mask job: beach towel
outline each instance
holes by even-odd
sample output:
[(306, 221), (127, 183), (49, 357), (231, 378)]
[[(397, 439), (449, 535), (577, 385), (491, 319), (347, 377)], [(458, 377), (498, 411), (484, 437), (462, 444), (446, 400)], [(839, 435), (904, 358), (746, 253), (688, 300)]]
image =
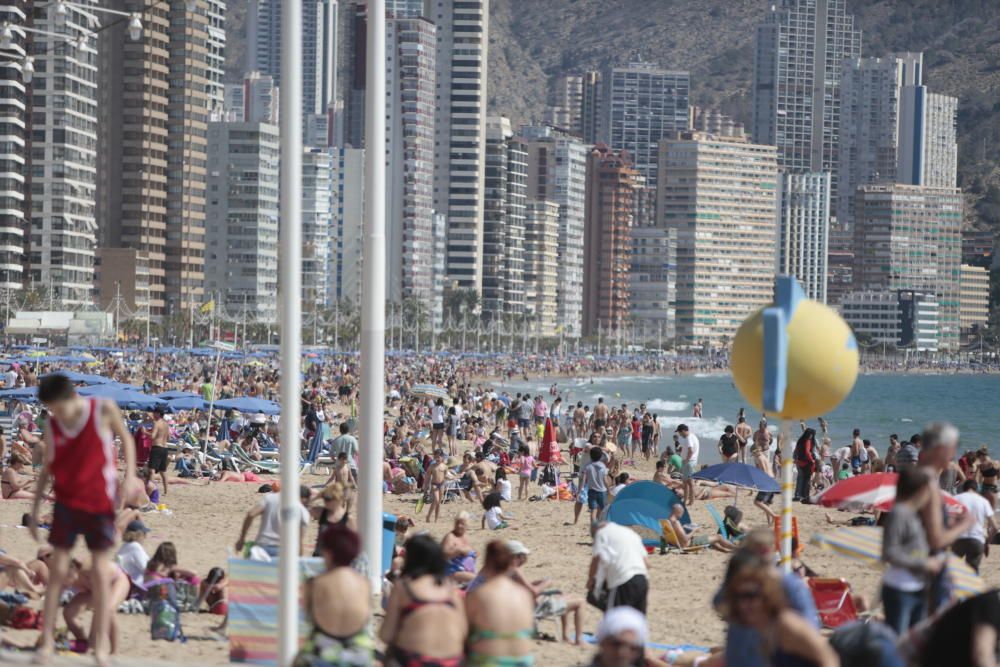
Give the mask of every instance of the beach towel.
[[(279, 591), (278, 580), (278, 561), (263, 562), (233, 558), (229, 559), (229, 630), (230, 662), (263, 665), (277, 665), (277, 648)], [(323, 560), (316, 558), (300, 559), (300, 582), (323, 571)], [(304, 610), (300, 610), (300, 646), (308, 635), (309, 625)]]

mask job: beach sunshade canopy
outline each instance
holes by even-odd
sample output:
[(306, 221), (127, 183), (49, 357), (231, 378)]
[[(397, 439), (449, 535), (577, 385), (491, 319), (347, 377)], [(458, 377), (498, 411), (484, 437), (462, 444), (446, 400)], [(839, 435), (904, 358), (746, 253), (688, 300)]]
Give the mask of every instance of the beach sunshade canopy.
[[(814, 535), (811, 542), (824, 549), (865, 564), (871, 567), (882, 567), (881, 557), (883, 532), (881, 527), (873, 526), (840, 527), (826, 533)], [(947, 575), (957, 598), (962, 599), (984, 592), (986, 588), (985, 583), (963, 559), (949, 553), (946, 568)]]
[(642, 499), (628, 499), (621, 501), (616, 498), (609, 509), (606, 517), (608, 521), (629, 527), (640, 526), (650, 530), (659, 535), (662, 531), (661, 521), (668, 519), (670, 515), (670, 508)]
[[(634, 500), (641, 500), (662, 508), (667, 513), (661, 518), (668, 518), (671, 507), (675, 504), (683, 504), (680, 497), (672, 490), (661, 484), (645, 480), (629, 484), (616, 495), (611, 507), (619, 503)], [(686, 507), (680, 521), (686, 525), (692, 523)]]
[(218, 409), (230, 409), (238, 411), (242, 413), (262, 413), (266, 415), (278, 415), (281, 411), (280, 405), (273, 401), (252, 397), (239, 397), (237, 398), (227, 399), (215, 402), (214, 407)]
[(182, 398), (202, 398), (198, 393), (176, 390), (172, 390), (156, 394), (156, 397), (165, 400), (169, 401)]
[(756, 467), (737, 462), (715, 464), (693, 474), (694, 479), (709, 481), (766, 492), (780, 492), (780, 483)]
[(172, 410), (176, 411), (197, 410), (208, 410), (208, 403), (199, 397), (195, 396), (182, 396), (176, 398), (167, 400), (167, 407)]
[(448, 399), (449, 395), (446, 389), (437, 385), (431, 384), (416, 384), (411, 389), (410, 394), (417, 397), (432, 398), (436, 399), (437, 398)]
[(19, 388), (0, 390), (0, 400), (16, 400), (28, 403), (32, 403), (37, 402), (37, 387), (23, 387)]
[(72, 371), (60, 370), (51, 374), (60, 374), (65, 376), (72, 382), (76, 384), (90, 385), (109, 384), (115, 382), (110, 378), (94, 374), (89, 374)]
[(84, 386), (79, 391), (80, 395), (103, 398), (114, 401), (120, 408), (136, 410), (150, 410), (156, 408), (166, 408), (167, 402), (156, 397), (147, 395), (135, 390), (111, 384)]

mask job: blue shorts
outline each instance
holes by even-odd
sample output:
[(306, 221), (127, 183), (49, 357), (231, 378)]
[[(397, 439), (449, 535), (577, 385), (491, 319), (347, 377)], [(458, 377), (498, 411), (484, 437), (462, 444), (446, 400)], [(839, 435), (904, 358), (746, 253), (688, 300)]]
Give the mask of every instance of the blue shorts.
[(520, 429), (522, 430), (526, 429), (530, 426), (531, 422), (529, 419), (518, 419), (518, 424)]
[(589, 510), (599, 509), (603, 510), (605, 506), (606, 492), (592, 490), (588, 488), (587, 493), (587, 502)]
[(694, 471), (693, 466), (690, 461), (683, 461), (681, 469), (681, 475), (683, 480), (691, 479)]

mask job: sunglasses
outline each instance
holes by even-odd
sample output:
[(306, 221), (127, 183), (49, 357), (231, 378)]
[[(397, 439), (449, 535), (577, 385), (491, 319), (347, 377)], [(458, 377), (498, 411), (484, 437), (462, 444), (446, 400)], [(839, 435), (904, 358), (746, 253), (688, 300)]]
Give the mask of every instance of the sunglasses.
[(760, 596), (762, 592), (758, 589), (752, 590), (738, 591), (735, 596), (737, 601), (752, 601), (757, 600)]

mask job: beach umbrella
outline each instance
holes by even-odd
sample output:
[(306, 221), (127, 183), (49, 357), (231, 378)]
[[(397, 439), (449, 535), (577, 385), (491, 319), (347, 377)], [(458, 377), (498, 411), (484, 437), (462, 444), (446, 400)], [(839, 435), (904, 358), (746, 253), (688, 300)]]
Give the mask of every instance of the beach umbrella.
[(198, 393), (179, 390), (172, 390), (156, 394), (156, 397), (165, 400), (169, 401), (181, 398), (202, 398)]
[(60, 374), (66, 376), (69, 380), (75, 384), (91, 385), (106, 384), (115, 382), (110, 378), (94, 374), (89, 374), (72, 371), (60, 370), (51, 374)]
[[(824, 549), (845, 557), (853, 559), (871, 567), (882, 567), (881, 557), (883, 532), (881, 527), (873, 526), (839, 527), (828, 533), (813, 535), (812, 543)], [(961, 599), (985, 592), (986, 584), (963, 559), (949, 553), (946, 566), (946, 570), (956, 597)]]
[(114, 401), (120, 408), (138, 410), (150, 410), (154, 408), (166, 408), (168, 404), (164, 400), (124, 387), (111, 384), (85, 386), (78, 390), (81, 395), (103, 398)]
[(550, 418), (546, 418), (542, 439), (539, 449), (539, 460), (545, 463), (564, 463), (555, 434), (555, 429)]
[(695, 473), (692, 478), (772, 493), (780, 492), (780, 484), (773, 478), (756, 467), (737, 462), (731, 462), (712, 465)]
[(37, 387), (23, 387), (19, 388), (0, 390), (0, 400), (15, 400), (27, 403), (32, 403), (37, 402)]
[(281, 411), (279, 404), (269, 400), (252, 397), (238, 397), (215, 402), (215, 408), (220, 409), (229, 409), (236, 410), (242, 413), (262, 413), (266, 415), (278, 415)]
[(411, 395), (416, 397), (431, 398), (438, 399), (436, 398), (448, 399), (449, 397), (447, 390), (437, 385), (431, 384), (416, 384), (411, 388), (410, 393)]
[[(894, 504), (896, 493), (897, 473), (874, 473), (855, 476), (839, 482), (820, 493), (813, 499), (815, 503), (828, 507), (866, 509), (873, 509), (881, 511), (889, 511)], [(954, 516), (960, 515), (965, 512), (965, 507), (951, 495), (942, 490), (941, 495), (948, 513)]]
[(182, 396), (171, 399), (167, 399), (167, 407), (174, 411), (199, 410), (207, 410), (208, 404), (201, 398), (197, 396)]

